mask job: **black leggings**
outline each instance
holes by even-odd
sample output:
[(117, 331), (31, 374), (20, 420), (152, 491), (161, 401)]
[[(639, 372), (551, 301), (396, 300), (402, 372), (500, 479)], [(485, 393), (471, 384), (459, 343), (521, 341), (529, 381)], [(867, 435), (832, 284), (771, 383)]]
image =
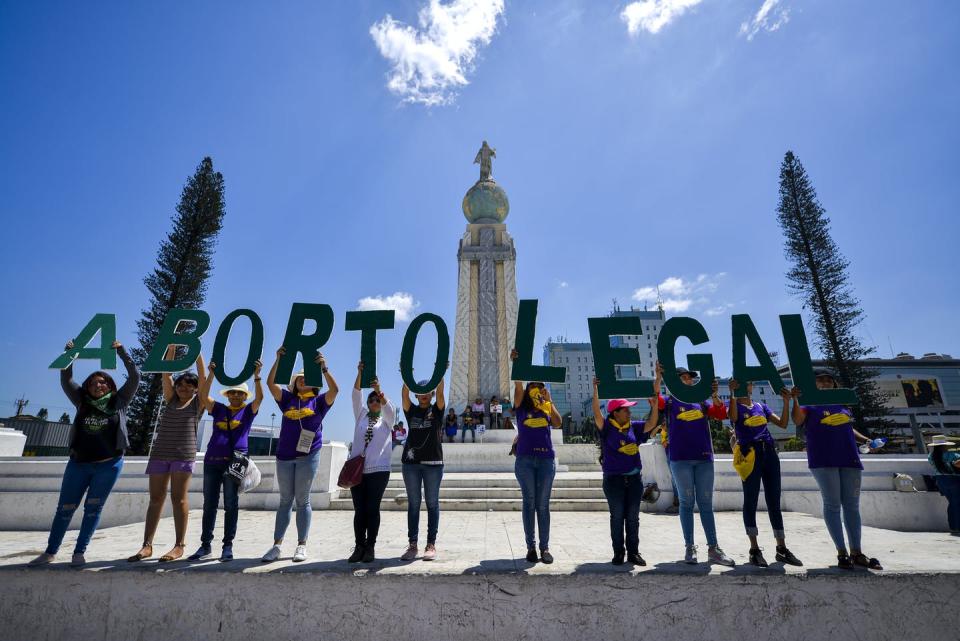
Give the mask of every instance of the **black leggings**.
[(354, 523), (355, 541), (358, 546), (373, 546), (376, 542), (380, 524), (380, 505), (390, 477), (390, 471), (384, 471), (363, 474), (361, 483), (351, 488), (351, 494), (354, 507)]

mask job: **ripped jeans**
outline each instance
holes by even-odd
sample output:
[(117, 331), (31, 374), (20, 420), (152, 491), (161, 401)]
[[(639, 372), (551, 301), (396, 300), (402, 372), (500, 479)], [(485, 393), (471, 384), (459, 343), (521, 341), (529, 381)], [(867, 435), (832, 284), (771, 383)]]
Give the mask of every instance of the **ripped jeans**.
[(84, 552), (99, 523), (103, 507), (119, 476), (123, 466), (123, 456), (105, 461), (90, 463), (79, 463), (71, 458), (67, 464), (63, 476), (57, 510), (50, 531), (46, 553), (51, 554), (57, 553), (74, 514), (81, 500), (86, 496), (81, 524), (74, 551), (75, 554)]

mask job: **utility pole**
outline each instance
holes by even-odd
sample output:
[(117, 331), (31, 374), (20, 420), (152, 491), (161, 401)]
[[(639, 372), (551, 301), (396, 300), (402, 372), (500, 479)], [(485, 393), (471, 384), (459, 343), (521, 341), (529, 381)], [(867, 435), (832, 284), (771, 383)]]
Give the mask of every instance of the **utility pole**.
[(20, 416), (24, 413), (23, 411), (28, 405), (30, 401), (21, 396), (20, 398), (15, 400), (16, 410), (16, 416)]

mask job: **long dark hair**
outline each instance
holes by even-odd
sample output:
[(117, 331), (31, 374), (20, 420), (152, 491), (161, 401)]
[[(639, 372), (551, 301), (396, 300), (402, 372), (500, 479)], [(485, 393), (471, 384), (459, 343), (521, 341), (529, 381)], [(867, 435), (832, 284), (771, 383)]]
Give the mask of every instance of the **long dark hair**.
[(933, 464), (938, 473), (944, 474), (948, 474), (952, 472), (946, 465), (943, 460), (944, 455), (947, 451), (947, 446), (938, 446), (933, 448), (930, 457)]
[(544, 383), (536, 381), (532, 381), (527, 383), (525, 388), (523, 397), (520, 404), (520, 408), (527, 412), (535, 411), (535, 408), (532, 398), (530, 396), (530, 392), (533, 387), (545, 388)]
[(113, 394), (117, 392), (117, 386), (114, 380), (110, 374), (102, 370), (97, 370), (88, 375), (84, 380), (81, 387), (83, 393), (89, 396), (88, 387), (94, 378), (98, 376), (104, 379)]
[(183, 372), (175, 377), (173, 382), (174, 386), (179, 385), (182, 381), (195, 387), (199, 387), (199, 380), (197, 374), (190, 372)]

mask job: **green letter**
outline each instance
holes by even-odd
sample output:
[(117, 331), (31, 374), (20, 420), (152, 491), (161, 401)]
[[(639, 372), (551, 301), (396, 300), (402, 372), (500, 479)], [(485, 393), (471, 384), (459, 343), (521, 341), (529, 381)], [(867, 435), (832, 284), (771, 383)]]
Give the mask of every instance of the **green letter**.
[(800, 314), (780, 315), (780, 321), (794, 385), (802, 391), (798, 401), (802, 400), (804, 405), (828, 405), (832, 404), (853, 405), (858, 404), (858, 398), (855, 390), (844, 388), (839, 388), (827, 390), (819, 390), (816, 385), (811, 358)]
[[(298, 353), (302, 356), (305, 384), (316, 387), (322, 387), (323, 376), (319, 366), (314, 361), (318, 351), (329, 340), (334, 324), (334, 316), (332, 308), (325, 304), (293, 303), (282, 345), (287, 350), (278, 365), (275, 381), (278, 385), (283, 385), (290, 380)], [(304, 322), (309, 319), (316, 321), (316, 329), (313, 334), (303, 335)]]
[(642, 321), (636, 317), (603, 317), (599, 318), (587, 318), (596, 374), (599, 380), (599, 397), (604, 399), (619, 398), (646, 398), (654, 395), (652, 380), (620, 380), (616, 378), (616, 365), (638, 364), (642, 362), (639, 352), (636, 348), (611, 348), (609, 337), (616, 335), (642, 335)]
[[(97, 313), (88, 323), (74, 340), (74, 347), (66, 351), (51, 363), (49, 369), (66, 369), (76, 358), (100, 360), (100, 368), (105, 370), (116, 369), (116, 352), (111, 346), (116, 339), (116, 322), (114, 314)], [(99, 331), (101, 338), (99, 348), (86, 347)]]
[(665, 322), (660, 332), (657, 345), (658, 359), (663, 368), (663, 381), (673, 396), (681, 401), (689, 403), (698, 403), (710, 397), (712, 385), (715, 376), (712, 355), (700, 353), (687, 355), (688, 369), (700, 372), (700, 380), (697, 384), (690, 386), (684, 384), (676, 373), (675, 343), (682, 336), (688, 338), (694, 346), (709, 341), (708, 333), (697, 320), (687, 317), (674, 317)]
[(376, 358), (376, 330), (381, 329), (392, 329), (394, 325), (395, 310), (376, 310), (372, 311), (346, 311), (345, 330), (350, 331), (361, 331), (361, 342), (360, 359), (364, 364), (361, 380), (361, 387), (370, 387), (377, 377), (376, 372), (377, 363)]
[[(217, 366), (214, 371), (215, 379), (225, 386), (233, 386), (244, 382), (254, 373), (255, 363), (262, 353), (264, 330), (262, 321), (254, 311), (247, 309), (238, 309), (231, 312), (222, 322), (218, 329), (211, 359)], [(241, 372), (236, 376), (230, 376), (226, 373), (225, 360), (225, 350), (229, 335), (236, 319), (243, 315), (251, 320), (251, 338), (247, 357)]]
[[(745, 394), (746, 383), (752, 381), (769, 381), (775, 392), (779, 394), (784, 386), (783, 382), (749, 315), (743, 314), (736, 314), (731, 317), (732, 323), (733, 352), (732, 356), (733, 364), (733, 378), (737, 380), (740, 385), (738, 394)], [(759, 362), (759, 366), (747, 366), (746, 361), (746, 342), (745, 338), (749, 338), (751, 347)]]
[(514, 348), (518, 351), (518, 357), (513, 362), (511, 373), (511, 379), (515, 381), (538, 381), (548, 383), (565, 383), (566, 371), (565, 367), (536, 366), (532, 364), (538, 301), (535, 299), (519, 300), (515, 342)]
[[(200, 338), (209, 326), (210, 319), (208, 314), (202, 310), (196, 309), (173, 309), (167, 314), (159, 331), (158, 336), (142, 368), (143, 373), (178, 372), (186, 370), (194, 364), (201, 352)], [(163, 359), (169, 345), (186, 346), (187, 350), (183, 357), (170, 360)], [(178, 332), (182, 321), (184, 325), (184, 331)]]
[[(401, 378), (408, 388), (416, 394), (426, 394), (435, 389), (443, 378), (446, 371), (446, 365), (449, 359), (450, 340), (448, 331), (444, 321), (437, 315), (425, 313), (417, 316), (407, 329), (402, 346), (400, 362)], [(413, 373), (413, 360), (416, 341), (422, 326), (427, 322), (431, 322), (435, 325), (438, 338), (437, 353), (432, 377), (425, 386), (418, 385)]]

